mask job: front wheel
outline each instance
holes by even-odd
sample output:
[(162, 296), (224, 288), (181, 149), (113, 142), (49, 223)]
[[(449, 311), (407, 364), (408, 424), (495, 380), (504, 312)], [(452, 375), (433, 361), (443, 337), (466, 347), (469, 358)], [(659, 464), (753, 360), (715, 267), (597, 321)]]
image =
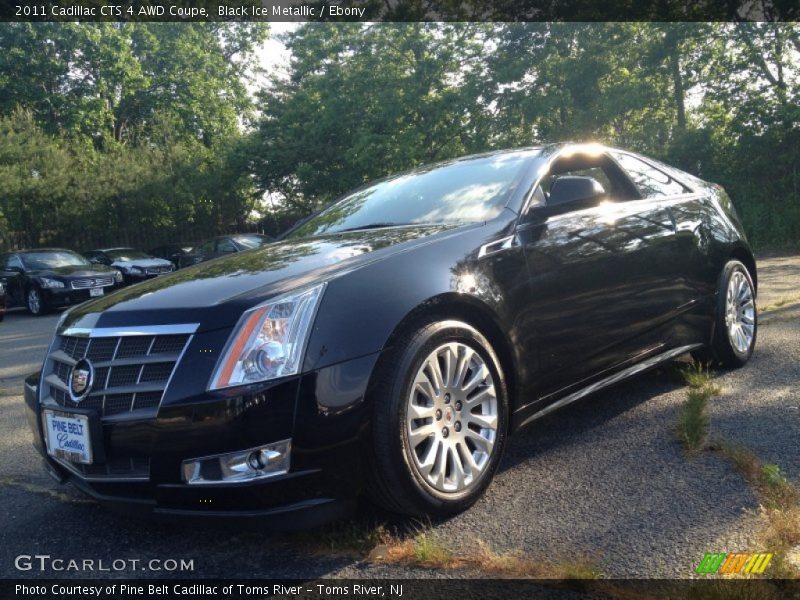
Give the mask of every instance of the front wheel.
[(755, 301), (755, 290), (751, 276), (744, 264), (737, 260), (727, 262), (720, 276), (718, 287), (714, 334), (710, 349), (710, 358), (726, 367), (742, 367), (750, 358), (754, 350), (757, 336), (757, 311)]
[(371, 469), (370, 495), (385, 508), (413, 516), (445, 516), (464, 510), (478, 499), (490, 482), (501, 458), (507, 434), (508, 402), (504, 378), (498, 358), (487, 339), (471, 325), (457, 321), (443, 321), (422, 326), (404, 337), (396, 344), (373, 394), (373, 411), (370, 459)]
[(34, 287), (28, 289), (26, 296), (26, 303), (28, 311), (35, 316), (40, 316), (46, 312), (46, 305), (40, 291)]

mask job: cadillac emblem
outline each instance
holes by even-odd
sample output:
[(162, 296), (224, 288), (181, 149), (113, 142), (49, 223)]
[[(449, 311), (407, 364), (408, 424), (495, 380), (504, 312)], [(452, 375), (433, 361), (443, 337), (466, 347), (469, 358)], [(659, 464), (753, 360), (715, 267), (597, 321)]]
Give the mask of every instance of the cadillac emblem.
[(80, 359), (73, 367), (69, 375), (68, 385), (71, 399), (76, 403), (82, 401), (91, 390), (94, 377), (94, 369), (91, 363), (86, 359)]

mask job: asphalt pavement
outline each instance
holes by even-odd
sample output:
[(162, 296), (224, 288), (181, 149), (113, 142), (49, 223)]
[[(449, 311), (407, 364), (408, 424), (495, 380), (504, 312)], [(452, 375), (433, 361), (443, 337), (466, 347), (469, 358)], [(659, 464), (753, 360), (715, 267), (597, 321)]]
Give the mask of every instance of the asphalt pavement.
[[(574, 404), (530, 426), (512, 438), (500, 471), (486, 494), (472, 509), (447, 521), (431, 524), (435, 534), (454, 550), (465, 552), (480, 543), (542, 561), (563, 562), (588, 559), (610, 577), (690, 577), (705, 552), (762, 551), (757, 547), (758, 501), (750, 488), (725, 460), (708, 452), (689, 459), (676, 441), (674, 429), (687, 389), (664, 369), (645, 374)], [(336, 553), (307, 552), (254, 525), (207, 528), (202, 525), (152, 523), (109, 513), (68, 486), (59, 486), (45, 474), (32, 447), (22, 407), (22, 378), (39, 367), (59, 315), (36, 318), (14, 309), (0, 327), (0, 577), (161, 577), (168, 575), (199, 577), (399, 577), (453, 576), (458, 574), (371, 563)], [(783, 257), (760, 260), (759, 307), (763, 307), (756, 353), (746, 368), (716, 374), (723, 393), (710, 404), (711, 435), (722, 436), (752, 449), (765, 462), (778, 464), (791, 480), (800, 483), (800, 446), (796, 443), (800, 422), (800, 257)], [(39, 554), (59, 558), (103, 559), (106, 570), (89, 571), (17, 570), (17, 556)], [(194, 561), (191, 573), (146, 570), (151, 558)], [(376, 516), (355, 515), (356, 527)], [(110, 563), (116, 559), (126, 567), (116, 572)]]

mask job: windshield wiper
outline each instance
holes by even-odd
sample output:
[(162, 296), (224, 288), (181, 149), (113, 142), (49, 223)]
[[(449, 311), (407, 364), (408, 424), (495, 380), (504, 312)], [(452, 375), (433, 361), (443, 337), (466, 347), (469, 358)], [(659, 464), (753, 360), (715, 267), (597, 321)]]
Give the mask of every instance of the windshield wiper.
[(375, 229), (392, 227), (399, 226), (404, 226), (415, 225), (415, 223), (384, 222), (375, 222), (370, 224), (355, 226), (339, 230), (332, 233), (339, 233), (360, 230)]

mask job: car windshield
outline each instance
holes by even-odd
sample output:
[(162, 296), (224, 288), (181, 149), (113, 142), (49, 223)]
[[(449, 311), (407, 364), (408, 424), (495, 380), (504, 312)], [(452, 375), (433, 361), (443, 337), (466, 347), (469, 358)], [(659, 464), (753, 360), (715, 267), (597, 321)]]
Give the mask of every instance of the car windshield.
[(92, 264), (79, 254), (70, 251), (62, 250), (57, 251), (35, 252), (25, 253), (20, 255), (23, 264), (29, 269), (45, 269), (72, 266), (84, 266)]
[(502, 210), (530, 155), (530, 150), (460, 160), (424, 168), (405, 174), (388, 178), (353, 192), (301, 225), (287, 237), (297, 238), (357, 229), (428, 223), (463, 222), (480, 222), (493, 218)]
[(120, 249), (108, 250), (104, 253), (113, 261), (129, 261), (139, 259), (150, 258), (150, 256), (143, 251), (127, 248)]
[(240, 245), (248, 249), (259, 247), (268, 242), (270, 240), (266, 237), (261, 235), (245, 235), (241, 236), (235, 236), (233, 239)]

